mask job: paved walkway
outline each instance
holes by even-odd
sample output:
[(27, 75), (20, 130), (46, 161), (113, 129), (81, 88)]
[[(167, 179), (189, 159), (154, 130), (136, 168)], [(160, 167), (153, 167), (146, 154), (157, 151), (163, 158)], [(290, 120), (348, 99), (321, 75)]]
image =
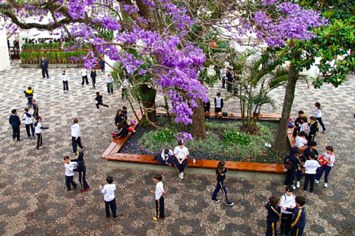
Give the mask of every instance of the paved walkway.
[[(98, 111), (95, 106), (95, 90), (87, 86), (82, 87), (79, 70), (69, 69), (70, 89), (69, 94), (63, 94), (59, 68), (49, 70), (51, 78), (43, 80), (39, 69), (21, 69), (15, 63), (10, 70), (0, 71), (0, 78), (2, 90), (0, 94), (1, 105), (0, 130), (0, 235), (7, 235), (222, 235), (263, 235), (265, 228), (265, 210), (263, 206), (271, 194), (281, 196), (284, 188), (279, 181), (244, 179), (228, 176), (226, 182), (230, 198), (237, 204), (231, 208), (209, 200), (216, 181), (213, 175), (196, 175), (187, 173), (187, 178), (181, 181), (177, 178), (177, 174), (169, 171), (163, 173), (166, 192), (166, 221), (154, 224), (151, 220), (154, 213), (153, 196), (150, 191), (154, 186), (152, 182), (154, 171), (142, 169), (124, 169), (107, 166), (100, 156), (109, 144), (115, 110), (123, 105), (117, 89), (111, 97), (105, 93), (105, 81), (99, 72), (97, 87), (104, 94), (104, 99), (113, 109), (102, 108)], [(302, 107), (308, 114), (315, 100), (320, 101), (324, 107), (324, 118), (328, 133), (317, 136), (320, 148), (326, 145), (334, 145), (336, 154), (336, 165), (330, 176), (330, 186), (326, 190), (320, 184), (316, 189), (314, 195), (304, 194), (307, 198), (307, 220), (306, 235), (355, 235), (355, 195), (354, 184), (355, 168), (353, 138), (355, 134), (353, 113), (355, 108), (355, 83), (353, 79), (338, 88), (334, 88), (328, 85), (319, 90), (308, 88), (303, 82), (298, 85), (294, 108), (294, 114)], [(8, 116), (12, 108), (17, 108), (20, 115), (27, 102), (23, 93), (27, 86), (33, 86), (40, 108), (40, 114), (50, 129), (43, 132), (44, 149), (35, 150), (35, 141), (26, 139), (23, 126), (21, 130), (23, 141), (13, 143), (10, 136), (11, 129), (8, 123)], [(88, 181), (92, 191), (83, 194), (79, 192), (66, 192), (64, 181), (63, 156), (71, 154), (70, 125), (74, 117), (79, 117), (84, 145), (88, 146), (86, 156)], [(103, 198), (98, 189), (99, 184), (104, 184), (106, 175), (112, 175), (118, 187), (117, 198), (119, 218), (115, 220), (105, 218)], [(275, 112), (280, 112), (283, 95), (283, 88), (272, 93), (277, 103)], [(232, 105), (236, 104), (235, 100), (231, 100), (227, 102), (228, 110), (236, 112)], [(210, 92), (214, 94), (219, 90), (217, 86)], [(265, 112), (272, 112), (267, 106)]]

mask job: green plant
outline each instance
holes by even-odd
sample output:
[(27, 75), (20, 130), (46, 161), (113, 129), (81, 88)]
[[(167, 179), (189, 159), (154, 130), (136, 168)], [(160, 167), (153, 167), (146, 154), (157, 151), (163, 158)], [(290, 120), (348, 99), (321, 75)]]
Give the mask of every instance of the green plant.
[(237, 143), (243, 145), (245, 145), (251, 142), (251, 136), (245, 133), (241, 133), (236, 130), (237, 129), (233, 129), (231, 130), (224, 130), (223, 133), (223, 137), (226, 142), (231, 143)]

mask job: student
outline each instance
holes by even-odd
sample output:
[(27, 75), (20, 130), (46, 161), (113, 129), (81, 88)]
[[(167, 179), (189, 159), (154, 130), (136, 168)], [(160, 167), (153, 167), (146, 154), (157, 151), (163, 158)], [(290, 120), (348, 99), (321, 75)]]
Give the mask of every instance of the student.
[(315, 156), (315, 160), (317, 160), (318, 157), (317, 144), (315, 141), (312, 141), (308, 142), (308, 147), (304, 150), (303, 155), (305, 160), (309, 160), (309, 158), (310, 152), (314, 152)]
[(74, 118), (73, 123), (71, 126), (72, 145), (73, 153), (76, 154), (77, 154), (77, 146), (78, 146), (82, 149), (85, 147), (82, 144), (80, 135), (80, 127), (78, 123), (78, 118)]
[(110, 73), (108, 74), (107, 75), (106, 80), (107, 86), (107, 90), (108, 94), (113, 94), (113, 79)]
[(99, 94), (101, 93), (97, 92), (96, 91), (96, 96), (95, 101), (96, 99), (96, 106), (98, 110), (99, 108), (99, 106), (102, 105), (102, 106), (110, 108), (110, 106), (103, 103), (103, 96)]
[(221, 94), (222, 93), (218, 92), (216, 97), (214, 98), (215, 110), (215, 116), (218, 117), (220, 116), (218, 115), (222, 113), (222, 109), (224, 104), (223, 103), (223, 98), (221, 98)]
[(313, 139), (315, 139), (318, 128), (318, 123), (315, 117), (314, 116), (310, 116), (310, 121), (308, 129), (309, 130), (308, 137), (308, 142), (313, 141), (315, 140)]
[(288, 162), (289, 168), (287, 168), (287, 171), (285, 177), (284, 185), (289, 186), (294, 186), (294, 181), (297, 168), (297, 163), (296, 154), (298, 151), (299, 150), (297, 146), (293, 147), (292, 147), (289, 154), (285, 157), (285, 163)]
[(32, 114), (35, 119), (37, 119), (39, 116), (40, 118), (39, 113), (39, 107), (35, 99), (33, 99), (32, 102), (33, 114)]
[(324, 179), (324, 187), (327, 188), (328, 186), (328, 177), (331, 170), (334, 165), (335, 161), (335, 156), (333, 152), (334, 150), (332, 146), (327, 146), (325, 151), (323, 154), (326, 164), (320, 167), (319, 171), (316, 177), (315, 183), (318, 184), (321, 177), (322, 177), (323, 173), (324, 172), (325, 172)]
[(227, 196), (227, 190), (224, 184), (225, 176), (227, 170), (225, 167), (225, 163), (224, 161), (220, 161), (217, 166), (216, 171), (216, 177), (217, 183), (214, 191), (212, 195), (212, 200), (218, 202), (219, 202), (219, 199), (217, 199), (217, 195), (220, 190), (222, 190), (222, 192), (224, 195), (225, 200), (225, 204), (229, 206), (233, 206), (235, 204), (232, 202), (230, 202)]
[(267, 225), (266, 236), (277, 236), (277, 222), (279, 221), (280, 217), (280, 208), (278, 205), (280, 201), (276, 196), (271, 196), (269, 199), (268, 203), (265, 206), (268, 212), (267, 215)]
[(14, 142), (16, 138), (18, 142), (19, 140), (20, 142), (20, 127), (21, 123), (20, 119), (17, 114), (17, 110), (15, 109), (13, 109), (9, 118), (9, 122), (12, 128), (13, 132), (12, 137)]
[(301, 131), (298, 135), (295, 140), (295, 144), (298, 148), (303, 150), (307, 148), (307, 144), (308, 142), (306, 138), (306, 135), (304, 131)]
[(72, 162), (76, 162), (77, 164), (75, 169), (73, 170), (76, 171), (77, 171), (79, 175), (79, 182), (81, 186), (81, 192), (84, 192), (89, 191), (89, 186), (86, 180), (86, 168), (84, 158), (84, 152), (82, 151), (80, 151), (77, 159), (73, 159)]
[(47, 78), (49, 78), (48, 71), (48, 62), (43, 56), (40, 61), (40, 65), (42, 72), (42, 77), (44, 80), (47, 75)]
[(126, 106), (123, 106), (122, 108), (123, 120), (127, 121), (128, 115), (128, 110)]
[(129, 83), (128, 79), (126, 78), (125, 78), (122, 83), (122, 89), (121, 100), (124, 100), (125, 96), (127, 98), (128, 96), (127, 91)]
[(305, 117), (305, 118), (307, 117), (303, 110), (299, 110), (298, 115), (298, 116), (295, 121), (294, 124), (293, 138), (294, 137), (298, 136), (296, 135), (300, 132), (301, 122), (301, 118)]
[(292, 211), (286, 210), (289, 208), (293, 209), (296, 205), (295, 199), (296, 199), (294, 194), (293, 193), (293, 189), (291, 186), (287, 186), (289, 187), (286, 187), (286, 191), (284, 195), (282, 196), (280, 200), (281, 214), (280, 219), (281, 217), (281, 227), (280, 225), (281, 231), (281, 235), (288, 235), (291, 229), (292, 219)]
[(104, 195), (105, 209), (106, 214), (106, 218), (109, 218), (110, 216), (110, 208), (112, 213), (113, 218), (117, 218), (117, 212), (116, 214), (117, 208), (115, 194), (116, 186), (117, 185), (113, 184), (113, 177), (109, 176), (108, 175), (106, 179), (107, 183), (108, 184), (105, 184), (103, 188), (100, 186), (101, 191)]
[(137, 124), (136, 120), (132, 118), (129, 122), (128, 132), (135, 133), (135, 131), (136, 133), (135, 128)]
[(307, 118), (306, 117), (302, 117), (300, 121), (301, 125), (300, 128), (299, 133), (303, 131), (305, 134), (306, 139), (307, 139), (309, 131), (309, 127), (307, 122)]
[(48, 127), (46, 127), (42, 126), (42, 119), (41, 117), (37, 117), (35, 124), (34, 122), (35, 129), (35, 133), (37, 137), (37, 144), (36, 148), (39, 149), (43, 148), (42, 147), (43, 142), (42, 141), (42, 133), (43, 129), (48, 129)]
[(116, 113), (115, 120), (115, 124), (117, 127), (118, 128), (121, 123), (124, 119), (124, 115), (121, 109), (118, 109)]
[(75, 182), (73, 178), (74, 177), (74, 173), (73, 170), (75, 169), (75, 165), (72, 161), (71, 163), (69, 156), (65, 156), (64, 159), (65, 165), (64, 163), (65, 171), (65, 179), (67, 190), (67, 191), (71, 191), (72, 190), (71, 186), (73, 186), (74, 190), (77, 188), (77, 184)]
[(314, 152), (311, 151), (309, 154), (309, 158), (305, 163), (305, 175), (306, 173), (305, 180), (303, 190), (306, 191), (307, 191), (308, 185), (310, 182), (310, 193), (313, 193), (314, 189), (314, 185), (315, 181), (316, 173), (317, 170), (320, 166), (319, 162), (316, 160), (316, 156)]
[(153, 217), (153, 221), (163, 220), (165, 218), (164, 207), (164, 192), (165, 194), (163, 187), (162, 176), (163, 175), (159, 174), (155, 176), (154, 175), (153, 181), (156, 185), (154, 193), (155, 195), (156, 217)]
[[(27, 136), (28, 140), (29, 139), (31, 138), (31, 134), (32, 132), (32, 138), (35, 138), (34, 135), (35, 137), (35, 129), (33, 123), (32, 116), (28, 111), (30, 110), (27, 108), (24, 109), (25, 111), (23, 115), (23, 118), (25, 125)], [(30, 132), (31, 130), (31, 133)]]
[(160, 164), (165, 165), (172, 166), (174, 162), (174, 154), (172, 150), (167, 148), (163, 149), (160, 156), (158, 156), (157, 160)]
[(63, 84), (63, 90), (64, 92), (68, 92), (69, 88), (68, 84), (69, 78), (65, 69), (62, 73), (61, 77)]
[(34, 92), (32, 88), (30, 87), (28, 87), (27, 90), (24, 91), (25, 95), (25, 96), (28, 100), (28, 107), (31, 108), (32, 106), (33, 94)]
[(295, 200), (296, 204), (296, 207), (292, 208), (286, 208), (287, 211), (291, 211), (293, 212), (292, 217), (291, 230), (289, 235), (292, 236), (302, 236), (306, 223), (306, 213), (304, 207), (303, 207), (305, 203), (305, 198), (302, 196), (297, 196)]
[(209, 98), (207, 102), (203, 104), (204, 106), (204, 111), (206, 112), (210, 112), (210, 101)]
[(317, 102), (313, 105), (315, 106), (314, 112), (314, 116), (317, 120), (321, 126), (322, 128), (322, 132), (323, 134), (326, 130), (326, 129), (322, 120), (322, 116), (321, 105), (319, 102)]
[(105, 62), (101, 57), (99, 63), (101, 71), (104, 73), (105, 71)]
[(220, 78), (221, 76), (222, 88), (221, 86), (222, 89), (225, 88), (226, 77), (227, 69), (226, 67), (225, 67), (221, 69)]
[(96, 89), (95, 84), (96, 86), (96, 79), (97, 75), (95, 67), (94, 69), (93, 67), (90, 73), (90, 76), (92, 80), (92, 84), (94, 89)]
[(230, 68), (227, 68), (226, 76), (227, 80), (226, 82), (227, 84), (227, 90), (230, 94), (231, 93), (233, 92), (232, 88), (233, 86), (234, 80), (231, 70), (230, 72)]
[(188, 149), (185, 147), (182, 140), (179, 140), (178, 142), (178, 146), (176, 146), (174, 150), (175, 162), (175, 167), (178, 169), (179, 175), (178, 175), (180, 179), (183, 179), (184, 177), (184, 169), (186, 168), (188, 161), (187, 156), (188, 158), (189, 153)]
[(299, 149), (296, 154), (295, 156), (296, 158), (296, 168), (297, 166), (296, 173), (296, 188), (300, 188), (300, 184), (303, 173), (304, 163), (305, 161), (303, 155), (303, 150), (301, 149)]
[(89, 84), (87, 74), (87, 69), (85, 67), (81, 67), (83, 68), (80, 70), (80, 72), (82, 79), (82, 85), (83, 87), (85, 82), (88, 86)]
[(122, 138), (128, 135), (128, 125), (126, 121), (122, 121), (120, 125), (118, 127), (118, 131), (117, 133), (113, 132), (111, 133), (113, 138)]

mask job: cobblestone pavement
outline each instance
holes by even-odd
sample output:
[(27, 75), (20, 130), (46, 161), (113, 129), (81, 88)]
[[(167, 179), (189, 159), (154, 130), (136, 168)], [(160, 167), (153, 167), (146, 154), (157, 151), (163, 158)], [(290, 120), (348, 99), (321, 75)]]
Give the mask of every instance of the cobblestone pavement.
[[(94, 98), (95, 90), (88, 86), (82, 87), (78, 70), (69, 69), (70, 91), (67, 95), (63, 93), (60, 78), (60, 69), (50, 69), (50, 79), (41, 79), (40, 69), (21, 69), (14, 63), (11, 69), (0, 72), (0, 80), (2, 84), (1, 100), (0, 135), (0, 235), (175, 235), (263, 235), (266, 226), (264, 205), (271, 194), (282, 196), (284, 186), (278, 181), (229, 177), (226, 181), (230, 198), (237, 204), (231, 208), (209, 200), (215, 184), (215, 177), (211, 175), (192, 175), (187, 169), (187, 178), (182, 181), (178, 180), (176, 172), (163, 172), (166, 191), (166, 218), (164, 222), (155, 223), (150, 220), (154, 214), (153, 195), (149, 192), (154, 186), (152, 182), (153, 171), (142, 169), (126, 169), (110, 167), (99, 157), (111, 141), (110, 135), (115, 110), (124, 104), (117, 89), (111, 97), (105, 93), (105, 81), (99, 72), (97, 88), (104, 94), (104, 99), (113, 109), (103, 108), (96, 110)], [(330, 175), (330, 184), (328, 189), (324, 189), (321, 184), (317, 186), (314, 195), (305, 194), (307, 201), (307, 223), (305, 235), (355, 235), (355, 217), (354, 184), (355, 168), (353, 140), (354, 135), (355, 83), (353, 79), (338, 88), (327, 85), (318, 90), (310, 89), (302, 81), (298, 85), (293, 112), (301, 108), (309, 113), (314, 101), (320, 101), (324, 107), (324, 118), (328, 133), (319, 135), (317, 139), (319, 146), (334, 145), (336, 154), (336, 165)], [(35, 140), (26, 140), (24, 127), (21, 128), (22, 142), (12, 142), (8, 116), (12, 108), (18, 108), (20, 116), (27, 102), (23, 93), (27, 86), (33, 86), (40, 108), (40, 114), (50, 129), (43, 132), (43, 150), (35, 150)], [(64, 180), (63, 155), (71, 155), (70, 125), (74, 117), (79, 117), (84, 145), (88, 145), (86, 155), (87, 175), (91, 190), (85, 194), (78, 191), (66, 192)], [(108, 175), (112, 175), (117, 185), (117, 198), (119, 217), (114, 220), (105, 218), (103, 198), (98, 189)], [(279, 89), (272, 94), (276, 101), (276, 108), (273, 112), (280, 112), (284, 89)], [(236, 108), (231, 106), (237, 103), (233, 99), (226, 102), (228, 111), (237, 112)], [(213, 95), (219, 90), (217, 86), (210, 91)], [(273, 111), (266, 107), (265, 111)]]

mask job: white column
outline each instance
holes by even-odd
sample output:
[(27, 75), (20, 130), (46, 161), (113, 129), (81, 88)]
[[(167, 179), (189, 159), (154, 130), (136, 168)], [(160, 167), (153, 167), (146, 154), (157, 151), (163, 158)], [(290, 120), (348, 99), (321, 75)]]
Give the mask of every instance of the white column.
[(6, 32), (4, 28), (2, 30), (0, 27), (0, 70), (10, 69), (10, 64), (8, 48), (7, 40), (6, 36)]

